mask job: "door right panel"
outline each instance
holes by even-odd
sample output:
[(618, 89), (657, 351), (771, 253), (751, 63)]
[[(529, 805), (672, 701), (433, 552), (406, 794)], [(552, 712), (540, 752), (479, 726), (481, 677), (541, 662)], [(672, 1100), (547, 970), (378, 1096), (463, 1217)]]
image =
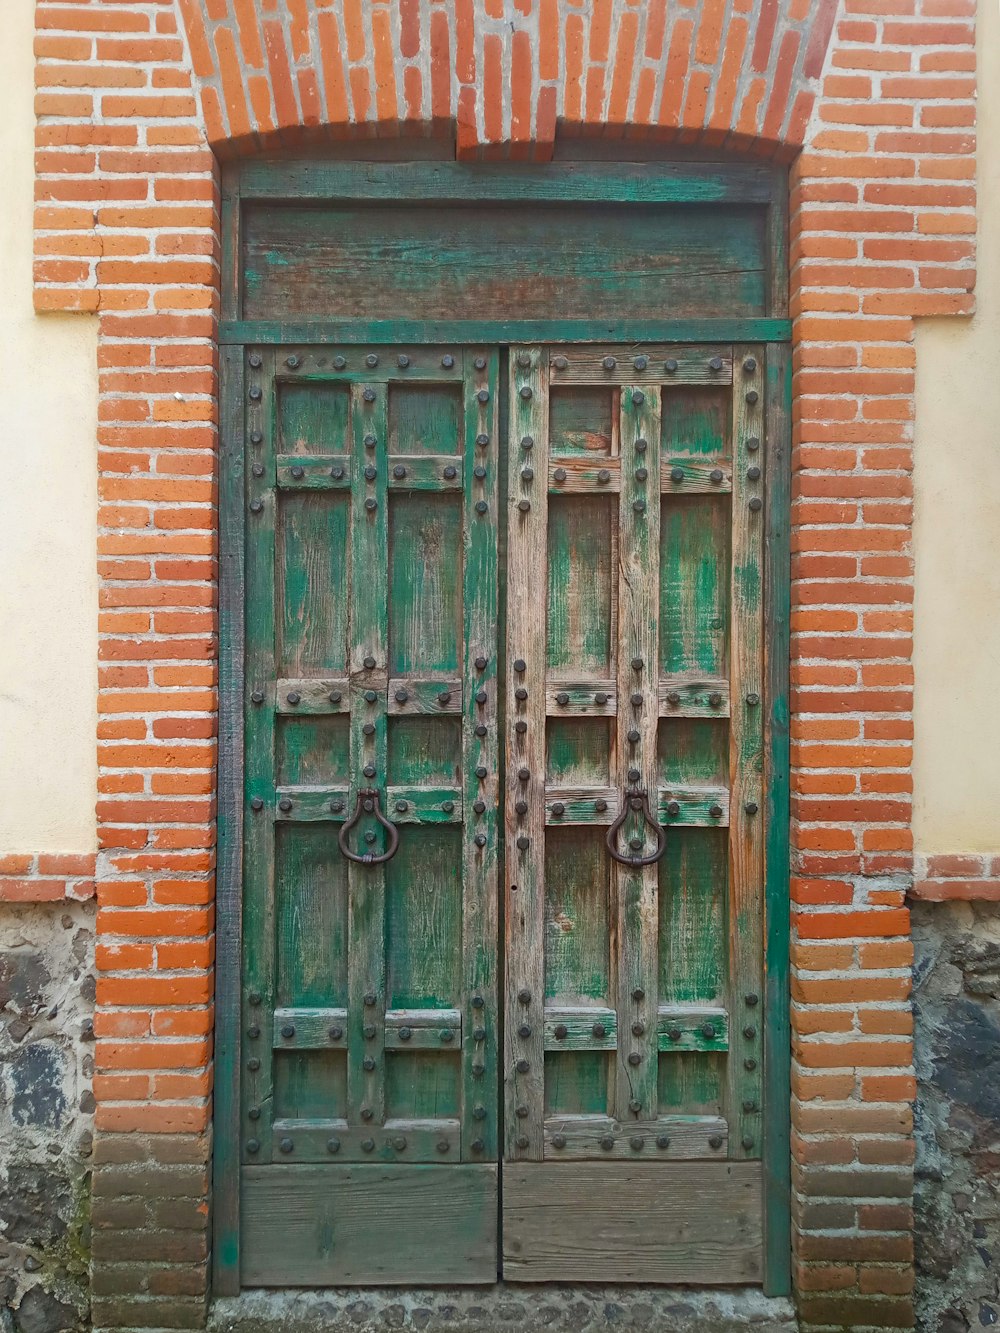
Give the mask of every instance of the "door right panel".
[(727, 346), (511, 348), (507, 622), (504, 1272), (519, 1281), (739, 1282), (760, 1280), (764, 861), (764, 348)]

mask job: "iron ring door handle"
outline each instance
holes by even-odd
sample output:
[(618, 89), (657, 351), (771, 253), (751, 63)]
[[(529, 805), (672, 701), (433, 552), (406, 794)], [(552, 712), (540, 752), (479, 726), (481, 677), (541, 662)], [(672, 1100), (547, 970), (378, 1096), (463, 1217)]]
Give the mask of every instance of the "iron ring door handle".
[[(395, 855), (399, 840), (398, 828), (381, 813), (378, 789), (359, 789), (355, 809), (350, 818), (342, 824), (338, 834), (338, 844), (341, 852), (348, 860), (365, 865), (377, 865), (388, 861)], [(379, 854), (372, 852), (357, 854), (348, 847), (348, 836), (351, 830), (359, 821), (363, 813), (374, 814), (375, 819), (388, 832), (388, 846), (386, 852)]]
[[(607, 848), (613, 858), (620, 864), (636, 868), (651, 865), (659, 861), (665, 851), (666, 843), (665, 830), (653, 816), (649, 805), (648, 792), (627, 792), (623, 798), (621, 812), (609, 828), (606, 838)], [(645, 822), (655, 830), (657, 841), (656, 850), (647, 855), (622, 855), (617, 848), (617, 834), (632, 810), (642, 811)]]

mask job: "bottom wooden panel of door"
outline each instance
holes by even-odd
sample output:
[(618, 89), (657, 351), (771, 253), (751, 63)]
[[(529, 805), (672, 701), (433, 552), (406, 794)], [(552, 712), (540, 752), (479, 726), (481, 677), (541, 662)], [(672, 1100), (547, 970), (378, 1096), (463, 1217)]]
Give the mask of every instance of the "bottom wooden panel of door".
[(354, 1166), (276, 1165), (243, 1169), (241, 1176), (241, 1281), (244, 1286), (295, 1286), (493, 1284), (497, 1279), (497, 1169), (495, 1165), (445, 1166), (429, 1165), (383, 1166), (373, 1164)]
[(669, 1284), (735, 1284), (760, 1282), (762, 1273), (761, 1163), (680, 1163), (646, 1166), (581, 1162), (561, 1164), (505, 1164), (503, 1171), (503, 1271), (507, 1281)]

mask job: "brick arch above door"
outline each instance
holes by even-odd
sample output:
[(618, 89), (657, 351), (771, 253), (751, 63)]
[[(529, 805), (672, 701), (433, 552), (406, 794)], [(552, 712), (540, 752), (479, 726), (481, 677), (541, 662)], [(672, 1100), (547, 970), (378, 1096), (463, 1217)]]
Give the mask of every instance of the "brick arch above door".
[(627, 127), (677, 134), (682, 142), (698, 146), (734, 146), (768, 152), (800, 145), (816, 97), (838, 1), (738, 0), (729, 15), (724, 0), (672, 5), (665, 0), (610, 0), (586, 6), (575, 0), (465, 0), (453, 6), (426, 0), (400, 0), (399, 6), (348, 0), (313, 7), (301, 1), (283, 8), (212, 4), (207, 0), (181, 0), (210, 145), (257, 148), (262, 138), (276, 137), (283, 144), (314, 140), (317, 132), (353, 124), (381, 137), (455, 123), (459, 157), (495, 155), (543, 160), (550, 155), (557, 127), (615, 135)]

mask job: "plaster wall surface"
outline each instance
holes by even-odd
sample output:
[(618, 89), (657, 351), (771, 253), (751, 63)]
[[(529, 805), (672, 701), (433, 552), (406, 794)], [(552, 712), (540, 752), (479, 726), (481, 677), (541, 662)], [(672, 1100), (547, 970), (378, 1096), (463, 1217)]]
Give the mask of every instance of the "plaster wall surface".
[(97, 845), (94, 807), (96, 777), (97, 631), (96, 511), (97, 319), (79, 315), (34, 315), (32, 303), (34, 5), (31, 0), (4, 0), (0, 67), (3, 113), (0, 117), (0, 325), (0, 442), (4, 456), (0, 511), (0, 852), (90, 852)]
[(971, 320), (926, 320), (917, 325), (914, 551), (916, 556), (914, 669), (915, 683), (914, 835), (917, 854), (996, 851), (1000, 845), (1000, 711), (994, 703), (1000, 671), (1000, 6), (996, 0), (980, 0), (978, 11), (978, 254), (977, 315)]

